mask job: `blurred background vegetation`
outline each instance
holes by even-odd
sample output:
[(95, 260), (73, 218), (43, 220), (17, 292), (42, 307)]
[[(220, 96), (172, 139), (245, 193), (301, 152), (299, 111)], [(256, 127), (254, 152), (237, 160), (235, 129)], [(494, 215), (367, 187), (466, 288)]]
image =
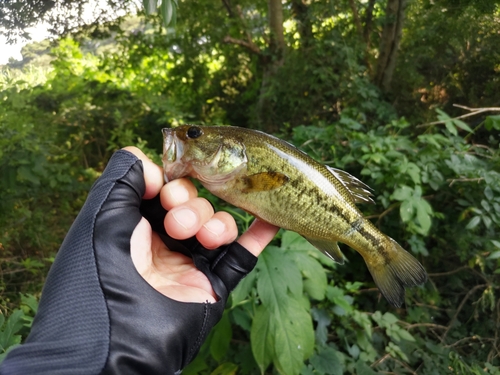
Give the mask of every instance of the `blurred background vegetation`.
[[(160, 129), (184, 123), (233, 125), (264, 130), (292, 142), (318, 160), (358, 176), (374, 189), (376, 204), (360, 208), (381, 229), (418, 257), (431, 275), (426, 286), (408, 291), (406, 307), (395, 310), (381, 298), (360, 256), (344, 247), (349, 262), (341, 267), (332, 263), (294, 233), (282, 232), (262, 255), (256, 268), (235, 290), (222, 320), (185, 374), (500, 374), (500, 67), (500, 1), (496, 0), (220, 0), (164, 0), (155, 14), (156, 1), (93, 1), (104, 5), (89, 22), (83, 15), (86, 2), (62, 0), (47, 2), (32, 0), (0, 3), (0, 27), (11, 41), (24, 37), (24, 29), (42, 20), (50, 25), (54, 40), (26, 45), (22, 59), (0, 67), (0, 355), (26, 338), (46, 274), (64, 236), (83, 203), (88, 190), (117, 148), (136, 144), (158, 163), (162, 145)], [(210, 197), (217, 208), (232, 211), (243, 231), (252, 218), (244, 213)]]

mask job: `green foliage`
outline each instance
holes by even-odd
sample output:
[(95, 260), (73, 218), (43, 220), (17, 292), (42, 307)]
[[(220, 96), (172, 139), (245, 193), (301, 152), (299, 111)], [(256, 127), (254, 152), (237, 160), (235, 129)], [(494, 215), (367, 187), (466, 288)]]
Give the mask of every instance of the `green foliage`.
[(21, 295), (21, 309), (16, 309), (7, 317), (2, 313), (0, 313), (0, 362), (4, 359), (9, 350), (17, 346), (21, 343), (22, 339), (26, 337), (32, 323), (34, 314), (37, 312), (38, 302), (34, 296), (30, 295)]
[[(453, 117), (450, 104), (458, 101), (475, 107), (498, 104), (498, 52), (497, 13), (475, 1), (462, 1), (454, 8), (446, 1), (410, 2), (392, 96), (386, 97), (370, 82), (371, 67), (376, 54), (357, 34), (348, 2), (308, 2), (300, 22), (297, 10), (285, 9), (286, 58), (270, 80), (267, 91), (270, 118), (275, 122), (269, 130), (292, 142), (319, 161), (348, 171), (373, 187), (376, 204), (360, 208), (382, 230), (418, 257), (431, 275), (429, 284), (407, 291), (406, 309), (393, 309), (381, 298), (361, 257), (344, 249), (349, 262), (339, 267), (294, 233), (283, 231), (263, 253), (254, 271), (232, 292), (225, 314), (185, 374), (373, 374), (377, 373), (460, 374), (498, 374), (500, 325), (500, 160), (499, 145), (500, 115), (470, 117), (465, 122)], [(182, 1), (175, 31), (166, 33), (154, 16), (149, 24), (132, 22), (134, 32), (117, 34), (111, 48), (91, 54), (93, 40), (62, 39), (52, 51), (51, 69), (3, 69), (0, 79), (0, 254), (0, 305), (3, 311), (0, 338), (2, 354), (25, 337), (36, 305), (34, 298), (19, 300), (19, 292), (39, 295), (43, 279), (65, 232), (83, 203), (86, 193), (114, 150), (125, 145), (138, 145), (157, 162), (162, 148), (160, 128), (186, 122), (261, 126), (254, 113), (260, 98), (263, 73), (272, 58), (269, 54), (266, 2), (241, 1), (215, 6), (212, 1)], [(247, 229), (252, 218), (203, 192), (199, 194), (212, 200), (216, 207), (233, 213), (241, 230)], [(383, 19), (383, 3), (375, 2), (372, 43), (376, 43)], [(242, 44), (222, 42), (229, 36), (243, 42), (251, 40), (261, 53), (251, 52)], [(366, 13), (365, 3), (354, 2)]]

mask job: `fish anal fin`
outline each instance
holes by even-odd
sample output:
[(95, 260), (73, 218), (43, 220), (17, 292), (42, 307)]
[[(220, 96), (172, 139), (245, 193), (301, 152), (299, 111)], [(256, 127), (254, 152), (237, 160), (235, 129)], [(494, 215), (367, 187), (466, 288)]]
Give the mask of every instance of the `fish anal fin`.
[(243, 184), (242, 188), (242, 192), (247, 193), (255, 192), (268, 191), (279, 188), (285, 184), (289, 181), (289, 177), (282, 173), (270, 171), (271, 172), (263, 172), (241, 177), (238, 181)]
[(335, 178), (341, 182), (346, 189), (350, 192), (355, 203), (374, 203), (373, 199), (371, 198), (372, 194), (372, 189), (367, 185), (357, 178), (346, 172), (342, 170), (327, 166), (326, 166), (329, 171), (333, 174)]
[(308, 238), (306, 236), (306, 240), (330, 258), (336, 262), (340, 264), (344, 264), (345, 259), (343, 254), (340, 249), (337, 242), (329, 240), (322, 239)]
[(367, 265), (378, 288), (387, 301), (394, 306), (399, 307), (404, 303), (405, 297), (405, 288), (417, 286), (426, 282), (428, 277), (424, 268), (416, 258), (415, 258), (392, 239), (387, 236), (387, 242), (390, 249), (388, 249), (388, 259), (381, 263), (371, 262), (365, 258)]

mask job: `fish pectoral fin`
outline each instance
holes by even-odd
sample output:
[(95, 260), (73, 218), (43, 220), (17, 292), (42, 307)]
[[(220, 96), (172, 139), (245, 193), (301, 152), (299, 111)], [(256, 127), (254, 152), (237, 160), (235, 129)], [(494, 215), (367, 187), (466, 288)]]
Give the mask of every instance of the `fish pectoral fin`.
[(371, 192), (372, 190), (369, 186), (347, 172), (332, 167), (326, 166), (327, 168), (344, 186), (350, 192), (355, 203), (374, 203), (373, 199), (371, 198), (372, 194)]
[(306, 237), (306, 240), (330, 258), (336, 262), (340, 264), (344, 264), (345, 259), (343, 254), (340, 249), (337, 242), (323, 239), (314, 239)]
[(282, 173), (270, 171), (271, 172), (264, 172), (258, 173), (248, 176), (241, 177), (240, 181), (243, 185), (242, 191), (245, 193), (267, 191), (275, 189), (281, 187), (289, 181), (289, 177)]

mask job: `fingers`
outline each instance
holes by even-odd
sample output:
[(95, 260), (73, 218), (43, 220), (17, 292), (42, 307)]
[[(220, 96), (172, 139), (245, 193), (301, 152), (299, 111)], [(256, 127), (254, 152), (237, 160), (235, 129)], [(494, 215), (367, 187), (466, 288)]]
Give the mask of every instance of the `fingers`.
[(143, 198), (148, 199), (154, 198), (160, 191), (164, 183), (163, 172), (162, 168), (151, 161), (141, 150), (136, 147), (128, 146), (123, 149), (133, 154), (142, 161), (144, 172), (144, 177), (146, 188)]
[(231, 242), (235, 240), (237, 236), (237, 226), (232, 216), (225, 212), (220, 212), (214, 213), (213, 207), (206, 199), (197, 197), (197, 191), (194, 185), (188, 179), (177, 179), (168, 183), (161, 189), (160, 196), (162, 205), (168, 212), (165, 218), (165, 229), (170, 236), (176, 239), (185, 239), (195, 236), (206, 249), (214, 249)]
[(256, 219), (250, 226), (247, 231), (238, 238), (237, 242), (244, 247), (251, 253), (256, 256), (259, 256), (264, 249), (272, 240), (278, 231), (279, 227), (274, 226), (258, 219)]
[[(164, 185), (163, 172), (162, 168), (154, 163), (138, 148), (131, 146), (123, 148), (142, 160), (146, 186), (145, 199), (154, 198), (159, 192), (163, 208), (169, 211), (165, 219), (165, 227), (169, 235), (176, 239), (187, 239), (195, 235), (202, 245), (209, 249), (214, 249), (235, 240), (237, 236), (237, 226), (232, 216), (225, 212), (218, 212), (214, 214), (211, 204), (203, 198), (198, 198), (195, 186), (187, 179), (180, 179), (174, 180)], [(257, 219), (243, 235), (237, 241), (257, 257), (280, 229)]]

